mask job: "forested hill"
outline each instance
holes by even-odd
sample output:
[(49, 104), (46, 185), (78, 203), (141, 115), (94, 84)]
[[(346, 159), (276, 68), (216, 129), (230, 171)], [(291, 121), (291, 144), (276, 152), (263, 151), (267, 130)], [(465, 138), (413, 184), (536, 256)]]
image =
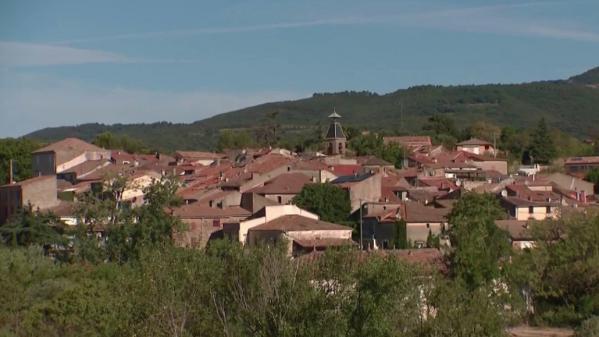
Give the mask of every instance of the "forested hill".
[(548, 124), (579, 138), (599, 134), (599, 67), (566, 80), (536, 82), (504, 85), (500, 84), (445, 86), (417, 86), (382, 95), (369, 92), (347, 92), (315, 94), (311, 97), (294, 101), (268, 103), (222, 114), (190, 124), (177, 124), (167, 123), (116, 125), (86, 124), (77, 126), (42, 129), (25, 136), (42, 140), (53, 140), (72, 136), (92, 140), (99, 132), (109, 131), (114, 134), (127, 135), (141, 140), (151, 147), (167, 150), (177, 149), (209, 149), (214, 148), (219, 128), (257, 128), (264, 123), (267, 115), (278, 111), (276, 121), (283, 133), (290, 136), (313, 134), (319, 124), (324, 126), (334, 106), (343, 117), (343, 125), (400, 133), (421, 132), (422, 126), (431, 115), (442, 114), (455, 120), (457, 126), (466, 126), (475, 121), (487, 121), (503, 126), (508, 125), (518, 128), (530, 127), (542, 117), (546, 118)]

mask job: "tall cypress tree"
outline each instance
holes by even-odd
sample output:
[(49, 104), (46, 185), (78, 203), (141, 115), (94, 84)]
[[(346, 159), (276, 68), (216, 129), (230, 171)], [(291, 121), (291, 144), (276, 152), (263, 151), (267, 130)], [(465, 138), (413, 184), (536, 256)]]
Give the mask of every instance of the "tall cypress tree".
[(557, 154), (556, 148), (552, 138), (551, 138), (546, 122), (543, 117), (539, 122), (537, 126), (532, 135), (532, 138), (529, 150), (529, 152), (533, 159), (534, 163), (547, 164), (551, 162), (555, 158)]

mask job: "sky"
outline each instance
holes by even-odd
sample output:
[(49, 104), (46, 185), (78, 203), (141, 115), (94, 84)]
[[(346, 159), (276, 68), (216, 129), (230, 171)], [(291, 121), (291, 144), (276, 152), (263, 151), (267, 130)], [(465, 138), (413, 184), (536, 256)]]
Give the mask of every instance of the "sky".
[(17, 137), (41, 128), (94, 122), (107, 123), (192, 122), (220, 113), (266, 102), (309, 97), (312, 93), (351, 90), (366, 90), (385, 93), (420, 84), (454, 85), (458, 84), (513, 83), (567, 78), (599, 65), (599, 0), (522, 0), (518, 1), (468, 0), (311, 1), (259, 1), (176, 1), (0, 0), (0, 137)]

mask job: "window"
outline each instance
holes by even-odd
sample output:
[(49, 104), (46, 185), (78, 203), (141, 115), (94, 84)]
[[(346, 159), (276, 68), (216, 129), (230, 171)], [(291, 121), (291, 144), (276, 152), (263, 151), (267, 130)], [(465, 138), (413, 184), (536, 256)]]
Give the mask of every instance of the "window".
[(533, 206), (529, 206), (529, 214), (533, 214), (534, 212), (534, 207)]
[(548, 206), (546, 208), (546, 213), (549, 214), (551, 213), (551, 208), (552, 207)]
[(282, 204), (282, 198), (283, 197), (279, 196), (277, 198), (279, 204)]
[(426, 228), (430, 228), (430, 224), (428, 222), (426, 225)]

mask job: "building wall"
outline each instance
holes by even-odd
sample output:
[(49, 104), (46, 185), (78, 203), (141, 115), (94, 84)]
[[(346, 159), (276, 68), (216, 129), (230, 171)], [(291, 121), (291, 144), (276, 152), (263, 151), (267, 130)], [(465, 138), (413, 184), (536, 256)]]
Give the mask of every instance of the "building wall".
[(289, 215), (298, 215), (309, 218), (314, 219), (320, 219), (317, 215), (301, 209), (299, 207), (292, 205), (283, 205), (279, 206), (269, 206), (265, 207), (265, 216), (258, 218), (239, 222), (238, 234), (237, 236), (239, 241), (243, 244), (247, 243), (248, 230), (252, 228), (270, 221), (282, 216)]
[(181, 218), (182, 222), (187, 225), (186, 229), (174, 235), (175, 242), (178, 246), (197, 248), (204, 248), (213, 234), (223, 229), (225, 223), (238, 223), (245, 217), (238, 217), (230, 216), (232, 217), (216, 218)]
[(487, 171), (492, 170), (496, 171), (504, 175), (508, 175), (508, 166), (507, 161), (503, 160), (487, 160), (483, 161), (472, 161), (471, 164), (475, 166), (479, 167), (483, 170)]
[(0, 224), (5, 223), (8, 218), (13, 214), (17, 212), (18, 209), (22, 207), (21, 190), (20, 186), (17, 185), (13, 186), (5, 186), (0, 188)]
[(56, 173), (55, 160), (55, 156), (53, 152), (45, 152), (41, 153), (36, 153), (32, 154), (32, 162), (33, 174), (34, 176), (45, 175), (52, 175)]
[(34, 210), (44, 210), (58, 205), (59, 201), (57, 195), (57, 183), (56, 176), (47, 176), (42, 179), (36, 177), (34, 181), (27, 182), (20, 184), (6, 185), (0, 188), (0, 223), (4, 223), (9, 217), (23, 207), (31, 204)]
[(31, 204), (36, 209), (44, 210), (58, 205), (59, 201), (57, 195), (57, 181), (55, 176), (49, 176), (48, 178), (34, 181), (36, 182), (29, 183), (22, 186), (22, 197), (23, 205)]
[(428, 237), (429, 231), (434, 235), (439, 235), (446, 226), (445, 223), (434, 222), (428, 223), (422, 223), (410, 222), (406, 224), (407, 240), (413, 243), (417, 241), (421, 241), (426, 243)]
[(529, 207), (517, 207), (515, 210), (515, 218), (518, 220), (523, 221), (531, 219), (540, 220), (544, 220), (548, 218), (553, 218), (557, 217), (558, 213), (557, 207), (551, 207), (549, 214), (547, 211), (546, 206), (540, 207), (533, 207), (533, 211), (534, 212), (530, 213)]
[(366, 218), (363, 223), (363, 241), (367, 243), (369, 246), (373, 247), (373, 240), (376, 241), (376, 244), (380, 250), (384, 248), (384, 243), (386, 240), (388, 248), (394, 248), (397, 229), (396, 230), (397, 223), (393, 222), (388, 222), (380, 223), (373, 218)]
[(349, 189), (349, 195), (351, 204), (352, 212), (357, 211), (360, 207), (360, 202), (364, 203), (367, 202), (378, 202), (381, 197), (381, 174), (376, 174), (357, 183), (352, 184)]
[(265, 197), (278, 203), (282, 205), (290, 204), (292, 200), (296, 195), (297, 194), (266, 194)]

